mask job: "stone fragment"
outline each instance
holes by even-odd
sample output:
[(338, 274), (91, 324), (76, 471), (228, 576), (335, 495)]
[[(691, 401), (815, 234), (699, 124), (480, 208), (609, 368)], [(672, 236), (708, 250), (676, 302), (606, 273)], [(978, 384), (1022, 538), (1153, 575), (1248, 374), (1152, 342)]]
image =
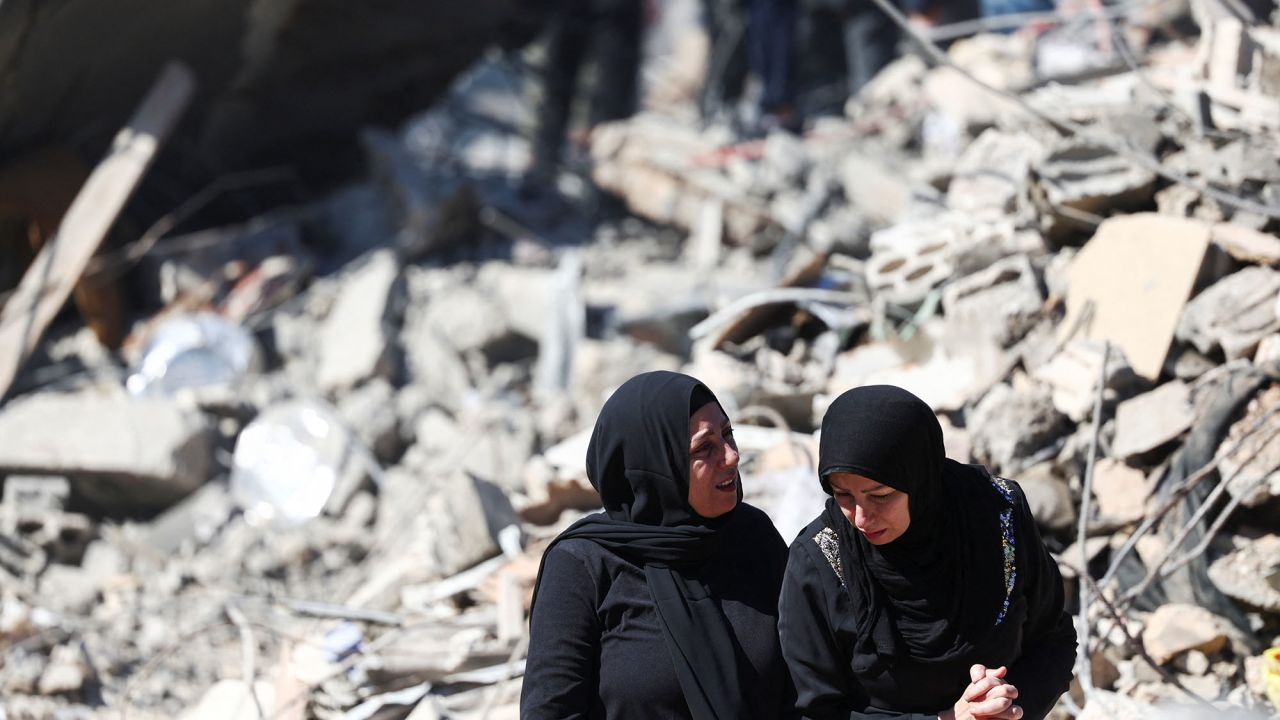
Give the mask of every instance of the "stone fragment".
[(1086, 142), (1076, 142), (1062, 147), (1047, 155), (1036, 169), (1047, 202), (1054, 207), (1063, 207), (1104, 216), (1116, 210), (1131, 209), (1149, 203), (1155, 191), (1155, 177), (1150, 171), (1140, 168), (1130, 160), (1101, 145), (1093, 145)]
[(949, 322), (956, 321), (985, 329), (1000, 347), (1008, 347), (1023, 337), (1039, 317), (1042, 308), (1043, 298), (1031, 264), (1024, 255), (1000, 259), (987, 268), (949, 283), (943, 290), (942, 306)]
[(1195, 419), (1189, 387), (1184, 383), (1176, 380), (1164, 384), (1153, 390), (1120, 403), (1116, 410), (1116, 432), (1111, 451), (1114, 457), (1122, 459), (1132, 458), (1153, 450), (1177, 438), (1190, 428)]
[(518, 521), (509, 501), (500, 488), (486, 481), (474, 479), (461, 471), (425, 476), (397, 467), (386, 473), (379, 497), (378, 536), (390, 541), (390, 535), (404, 527), (404, 536), (391, 545), (403, 549), (414, 561), (416, 581), (420, 581), (453, 575), (499, 553), (498, 532)]
[(1275, 334), (1262, 339), (1259, 343), (1258, 348), (1253, 358), (1254, 364), (1258, 366), (1273, 365), (1280, 361), (1280, 334)]
[(1274, 235), (1256, 230), (1234, 223), (1217, 223), (1212, 226), (1211, 233), (1212, 241), (1234, 258), (1243, 262), (1272, 266), (1280, 264), (1280, 239)]
[(1280, 569), (1280, 536), (1269, 535), (1253, 540), (1246, 540), (1243, 547), (1214, 561), (1209, 568), (1209, 577), (1222, 592), (1250, 607), (1274, 613), (1280, 611), (1280, 583), (1276, 582)]
[(1016, 479), (1024, 492), (1033, 515), (1038, 525), (1043, 529), (1053, 532), (1059, 532), (1072, 527), (1076, 523), (1077, 514), (1071, 491), (1066, 481), (1057, 475), (1050, 463), (1040, 463), (1019, 473)]
[(1229, 360), (1244, 357), (1251, 357), (1262, 339), (1280, 330), (1280, 317), (1276, 313), (1275, 299), (1280, 293), (1280, 272), (1269, 268), (1250, 266), (1222, 279), (1195, 297), (1186, 307), (1177, 328), (1177, 337), (1194, 345), (1205, 354), (1220, 346)]
[(166, 399), (81, 392), (72, 394), (40, 393), (12, 400), (0, 412), (0, 472), (66, 475), (70, 480), (76, 495), (103, 511), (141, 513), (158, 510), (180, 499), (207, 479), (212, 458), (212, 427), (205, 417)]
[(333, 393), (373, 377), (388, 377), (395, 369), (390, 353), (390, 329), (395, 311), (394, 292), (400, 272), (399, 263), (391, 250), (377, 250), (368, 255), (344, 280), (337, 297), (319, 331), (319, 362), (317, 370), (317, 382), (324, 391)]
[(238, 679), (225, 679), (217, 682), (207, 690), (199, 702), (179, 716), (179, 720), (260, 720), (259, 703), (263, 712), (270, 715), (275, 708), (275, 689), (271, 683), (264, 680), (255, 682), (252, 691), (246, 681)]
[(1211, 656), (1225, 648), (1234, 630), (1227, 620), (1197, 606), (1179, 603), (1168, 603), (1159, 607), (1149, 618), (1142, 634), (1142, 642), (1157, 663), (1164, 664), (1181, 654), (1191, 650), (1197, 650)]
[(1024, 208), (1027, 202), (1026, 189), (1030, 184), (1030, 169), (1044, 153), (1044, 147), (1025, 133), (1008, 133), (990, 128), (971, 143), (957, 161), (953, 178), (948, 188), (946, 202), (948, 208), (955, 211), (966, 212), (989, 208), (1012, 214)]
[(514, 331), (492, 294), (470, 285), (456, 286), (447, 293), (431, 297), (425, 310), (425, 324), (435, 330), (439, 337), (458, 353), (481, 352), (492, 362), (507, 362), (536, 355), (536, 340)]
[(89, 666), (83, 651), (78, 645), (66, 644), (54, 647), (48, 664), (39, 679), (38, 690), (41, 695), (70, 695), (78, 692), (94, 674)]
[(1153, 488), (1153, 482), (1141, 470), (1127, 466), (1121, 462), (1110, 458), (1099, 458), (1095, 464), (1092, 482), (1095, 497), (1100, 514), (1105, 518), (1121, 523), (1135, 522), (1145, 515), (1146, 503)]
[(1121, 694), (1102, 690), (1095, 692), (1078, 716), (1076, 720), (1153, 720), (1163, 716), (1163, 712), (1154, 706), (1143, 703)]
[(1137, 374), (1152, 381), (1159, 377), (1180, 317), (1204, 261), (1210, 234), (1207, 226), (1199, 222), (1150, 214), (1136, 214), (1107, 219), (1088, 243), (1076, 255), (1068, 272), (1067, 314), (1060, 326), (1064, 336), (1076, 326), (1087, 307), (1092, 307), (1090, 321), (1081, 325), (1079, 338), (1108, 339), (1119, 347)]
[[(1280, 385), (1273, 384), (1251, 400), (1244, 415), (1229, 428), (1217, 454), (1222, 457), (1218, 472), (1227, 480), (1227, 491), (1234, 496), (1241, 496), (1245, 507), (1256, 507), (1266, 502), (1268, 498), (1280, 496), (1280, 414), (1272, 414), (1263, 421), (1263, 417), (1280, 403)], [(1254, 433), (1246, 435), (1251, 428), (1261, 420), (1262, 424)], [(1237, 449), (1229, 454), (1228, 450), (1239, 445)]]
[(901, 305), (917, 305), (937, 286), (956, 275), (964, 275), (981, 270), (1000, 258), (1017, 253), (1031, 253), (1044, 248), (1038, 233), (1020, 230), (1002, 213), (988, 213), (945, 213), (929, 219), (904, 222), (874, 233), (870, 243), (872, 255), (866, 266), (867, 282), (873, 292), (889, 302)]
[(385, 463), (393, 463), (398, 457), (402, 448), (395, 405), (395, 388), (383, 378), (374, 378), (344, 395), (337, 404), (338, 414), (361, 442), (372, 451), (378, 459)]
[[(1074, 421), (1081, 422), (1090, 418), (1096, 401), (1098, 379), (1101, 375), (1104, 345), (1096, 340), (1072, 340), (1047, 362), (1031, 370), (1031, 377), (1052, 387), (1052, 396), (1055, 407)], [(1112, 346), (1107, 359), (1107, 372), (1103, 394), (1104, 403), (1112, 403), (1118, 395), (1131, 390), (1140, 382), (1119, 349)]]
[(1049, 391), (1042, 388), (1016, 389), (1008, 384), (1002, 383), (992, 388), (972, 410), (966, 425), (971, 428), (974, 457), (997, 472), (1015, 476), (1038, 459), (1041, 454), (1056, 453), (1056, 445), (1069, 431), (1067, 418), (1054, 409)]
[(876, 225), (891, 225), (905, 218), (912, 201), (912, 189), (903, 176), (879, 160), (866, 155), (852, 153), (841, 159), (842, 188), (850, 206)]

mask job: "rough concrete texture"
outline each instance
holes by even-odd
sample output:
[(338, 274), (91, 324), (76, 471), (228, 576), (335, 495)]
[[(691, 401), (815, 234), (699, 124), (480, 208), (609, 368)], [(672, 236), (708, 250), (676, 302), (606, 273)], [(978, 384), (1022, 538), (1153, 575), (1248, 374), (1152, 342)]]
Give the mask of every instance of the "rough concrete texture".
[(165, 507), (208, 480), (212, 459), (212, 424), (201, 414), (184, 409), (172, 401), (158, 398), (136, 399), (123, 395), (86, 392), (71, 394), (45, 393), (13, 400), (0, 411), (0, 467), (9, 472), (56, 473), (70, 478), (76, 491), (103, 507), (114, 511)]
[(1280, 273), (1267, 267), (1250, 266), (1222, 279), (1195, 297), (1186, 307), (1177, 328), (1177, 338), (1192, 344), (1204, 354), (1220, 347), (1228, 360), (1243, 357), (1251, 357), (1262, 339), (1280, 329), (1280, 317), (1276, 313), (1275, 299), (1280, 293)]

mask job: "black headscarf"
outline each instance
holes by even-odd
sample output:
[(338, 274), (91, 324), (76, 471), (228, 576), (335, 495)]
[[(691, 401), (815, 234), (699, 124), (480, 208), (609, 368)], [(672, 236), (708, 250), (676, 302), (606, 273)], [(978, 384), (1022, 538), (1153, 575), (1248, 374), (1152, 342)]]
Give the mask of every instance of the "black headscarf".
[(721, 532), (734, 512), (710, 520), (697, 515), (688, 504), (689, 422), (691, 413), (716, 398), (702, 383), (686, 375), (662, 371), (637, 375), (622, 385), (605, 404), (596, 423), (587, 452), (588, 477), (601, 496), (605, 511), (582, 518), (560, 534), (552, 544), (571, 538), (586, 538), (642, 566), (684, 695), (694, 720), (709, 720), (754, 717), (754, 709), (745, 706), (734, 638), (718, 602), (696, 576), (697, 569), (719, 552)]
[(909, 527), (898, 539), (880, 546), (873, 545), (845, 518), (834, 499), (828, 499), (823, 519), (838, 536), (843, 579), (857, 617), (857, 638), (851, 665), (856, 672), (869, 672), (889, 659), (906, 657), (942, 662), (974, 651), (995, 624), (1006, 595), (999, 514), (1012, 504), (993, 488), (986, 470), (946, 459), (940, 424), (928, 405), (907, 391), (894, 386), (866, 386), (847, 391), (834, 401), (823, 418), (818, 475), (825, 491), (830, 494), (829, 474), (839, 472), (855, 473), (908, 494)]

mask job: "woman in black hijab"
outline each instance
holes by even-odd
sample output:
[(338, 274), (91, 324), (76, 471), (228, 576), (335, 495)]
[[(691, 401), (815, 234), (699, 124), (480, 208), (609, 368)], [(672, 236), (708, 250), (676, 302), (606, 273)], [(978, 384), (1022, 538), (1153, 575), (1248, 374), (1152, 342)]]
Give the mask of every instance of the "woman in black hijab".
[(891, 386), (868, 386), (844, 392), (828, 409), (821, 428), (819, 477), (830, 498), (825, 509), (792, 543), (781, 596), (779, 626), (783, 651), (798, 693), (797, 708), (804, 717), (853, 719), (998, 718), (1017, 720), (1044, 718), (1070, 682), (1076, 644), (1074, 625), (1064, 610), (1064, 592), (1057, 566), (1041, 542), (1024, 494), (1016, 483), (991, 475), (981, 466), (961, 464), (945, 457), (940, 425), (929, 406), (907, 391)]
[(670, 372), (651, 372), (632, 378), (615, 392), (602, 409), (588, 447), (587, 474), (603, 500), (604, 512), (585, 517), (558, 536), (543, 556), (531, 611), (531, 637), (521, 700), (522, 720), (579, 718), (728, 720), (791, 717), (794, 699), (777, 639), (777, 598), (786, 561), (785, 545), (763, 512), (742, 502), (737, 450), (728, 419), (710, 391), (694, 378)]

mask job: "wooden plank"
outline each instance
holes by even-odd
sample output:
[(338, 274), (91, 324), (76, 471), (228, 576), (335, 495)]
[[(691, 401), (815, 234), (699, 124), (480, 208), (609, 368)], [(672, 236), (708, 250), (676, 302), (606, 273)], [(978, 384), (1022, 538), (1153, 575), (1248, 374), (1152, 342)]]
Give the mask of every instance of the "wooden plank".
[(6, 394), (21, 365), (72, 291), (84, 270), (190, 100), (194, 90), (194, 78), (186, 66), (173, 62), (166, 67), (130, 121), (117, 135), (108, 154), (90, 175), (68, 210), (55, 236), (45, 244), (0, 315), (0, 399)]

